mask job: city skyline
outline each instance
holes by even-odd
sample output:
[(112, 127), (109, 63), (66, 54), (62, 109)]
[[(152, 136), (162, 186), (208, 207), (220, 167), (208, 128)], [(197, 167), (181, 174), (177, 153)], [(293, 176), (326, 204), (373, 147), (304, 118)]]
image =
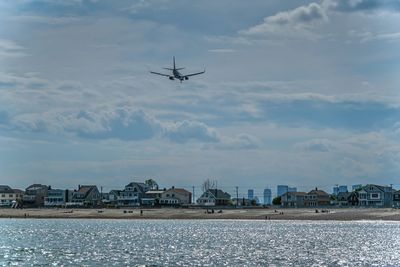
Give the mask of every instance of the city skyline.
[[(154, 177), (160, 184), (196, 186), (206, 179), (215, 179), (221, 185), (260, 189), (273, 185), (320, 187), (330, 191), (335, 184), (398, 184), (400, 169), (400, 112), (399, 41), (400, 7), (397, 1), (362, 0), (345, 2), (336, 0), (283, 2), (255, 0), (250, 4), (240, 1), (155, 1), (151, 0), (127, 1), (82, 0), (78, 1), (0, 1), (0, 151), (0, 183), (19, 188), (36, 182), (70, 189), (79, 184), (122, 185), (136, 177)], [(181, 83), (153, 76), (148, 71), (170, 66), (173, 55), (188, 72), (207, 70), (205, 74)]]

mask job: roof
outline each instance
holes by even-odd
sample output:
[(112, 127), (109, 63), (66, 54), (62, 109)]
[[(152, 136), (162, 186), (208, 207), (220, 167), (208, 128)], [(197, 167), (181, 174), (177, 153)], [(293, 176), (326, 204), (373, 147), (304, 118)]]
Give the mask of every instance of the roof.
[(80, 186), (79, 190), (77, 191), (80, 193), (87, 194), (89, 191), (94, 189), (95, 187), (97, 190), (97, 186), (95, 185), (87, 185), (83, 186)]
[(136, 186), (140, 189), (139, 190), (143, 192), (143, 193), (147, 191), (145, 190), (150, 188), (147, 184), (139, 182), (132, 182), (130, 183), (124, 187), (126, 188), (127, 187), (131, 187)]
[(47, 185), (37, 184), (33, 184), (31, 185), (26, 188), (26, 192), (28, 190), (34, 190), (43, 189), (47, 189), (48, 187)]
[(122, 190), (112, 190), (108, 193), (110, 194), (114, 194), (118, 195)]
[(204, 197), (202, 196), (207, 192), (211, 193), (216, 199), (229, 199), (231, 198), (230, 194), (227, 193), (219, 189), (209, 189), (200, 197)]
[(23, 190), (17, 189), (11, 189), (15, 192), (14, 193), (22, 194), (25, 192)]
[(166, 191), (162, 190), (150, 190), (145, 192), (147, 193), (145, 194), (160, 194)]
[(0, 193), (8, 193), (14, 191), (11, 189), (12, 188), (6, 185), (0, 185)]
[[(181, 194), (189, 194), (187, 193), (191, 194), (190, 193), (188, 190), (181, 188), (173, 188), (166, 190), (165, 192), (169, 192), (173, 191)], [(163, 192), (165, 191), (163, 191), (161, 191)]]
[(314, 189), (315, 190), (311, 190), (311, 191), (307, 193), (310, 195), (325, 196), (329, 196), (329, 194), (322, 190)]
[(395, 190), (388, 186), (384, 186), (372, 184), (368, 184), (362, 187), (362, 188), (364, 191), (368, 190), (371, 186), (374, 187), (375, 187), (379, 190), (383, 192), (390, 192), (390, 191), (394, 192)]

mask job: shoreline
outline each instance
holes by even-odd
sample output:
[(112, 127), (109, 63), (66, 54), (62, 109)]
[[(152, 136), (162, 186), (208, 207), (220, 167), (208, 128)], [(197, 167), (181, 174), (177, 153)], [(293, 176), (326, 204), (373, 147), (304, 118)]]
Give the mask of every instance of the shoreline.
[[(384, 208), (360, 208), (320, 209), (311, 209), (307, 208), (291, 209), (290, 208), (280, 209), (214, 209), (214, 213), (206, 213), (206, 209), (159, 208), (149, 209), (68, 209), (61, 208), (37, 209), (16, 209), (0, 208), (0, 218), (55, 219), (159, 219), (171, 220), (174, 219), (189, 219), (207, 220), (211, 219), (252, 220), (314, 220), (337, 221), (358, 221), (362, 220), (381, 221), (400, 221), (400, 209)], [(323, 210), (330, 212), (320, 212)]]

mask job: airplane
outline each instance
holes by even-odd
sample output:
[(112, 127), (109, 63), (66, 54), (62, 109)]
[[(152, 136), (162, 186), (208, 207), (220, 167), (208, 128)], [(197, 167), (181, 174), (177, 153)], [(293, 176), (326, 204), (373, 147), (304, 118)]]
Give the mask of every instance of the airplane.
[(175, 59), (175, 57), (173, 57), (173, 68), (163, 68), (172, 71), (172, 75), (166, 74), (150, 71), (150, 73), (167, 77), (171, 80), (177, 79), (181, 82), (184, 80), (189, 80), (189, 77), (192, 76), (203, 74), (205, 73), (205, 70), (201, 72), (193, 73), (184, 75), (179, 72), (179, 70), (185, 69), (183, 68), (176, 68)]

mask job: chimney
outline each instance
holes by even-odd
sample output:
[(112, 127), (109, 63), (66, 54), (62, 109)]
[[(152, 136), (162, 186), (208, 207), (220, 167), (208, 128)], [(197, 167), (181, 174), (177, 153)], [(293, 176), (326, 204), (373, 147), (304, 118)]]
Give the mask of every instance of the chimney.
[(79, 183), (78, 188), (79, 191), (81, 187), (81, 186)]
[(315, 190), (318, 191), (318, 188), (316, 186)]
[(173, 189), (176, 187), (172, 186), (172, 190)]

